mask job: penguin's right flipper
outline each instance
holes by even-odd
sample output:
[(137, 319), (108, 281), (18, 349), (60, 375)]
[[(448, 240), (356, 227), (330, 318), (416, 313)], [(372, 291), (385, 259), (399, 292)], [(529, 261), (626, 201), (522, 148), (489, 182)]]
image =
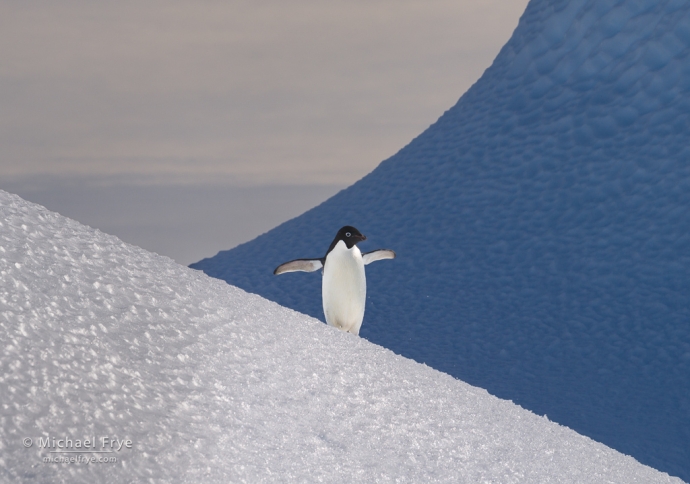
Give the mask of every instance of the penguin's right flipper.
[(283, 273), (300, 271), (307, 272), (312, 272), (317, 270), (323, 268), (323, 259), (296, 259), (298, 260), (293, 260), (280, 265), (274, 271), (274, 275), (278, 275)]

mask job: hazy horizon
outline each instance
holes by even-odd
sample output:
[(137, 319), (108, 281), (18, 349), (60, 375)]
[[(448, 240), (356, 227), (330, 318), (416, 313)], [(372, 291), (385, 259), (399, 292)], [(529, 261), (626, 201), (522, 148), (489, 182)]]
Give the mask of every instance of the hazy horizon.
[[(83, 212), (73, 208), (86, 205), (95, 213), (112, 213), (94, 187), (124, 188), (122, 194), (143, 191), (134, 198), (144, 200), (147, 187), (196, 187), (201, 195), (206, 187), (226, 186), (230, 191), (256, 186), (300, 186), (311, 204), (360, 179), (431, 125), (482, 75), (512, 33), (528, 1), (435, 1), (319, 2), (304, 0), (294, 2), (140, 2), (96, 3), (80, 1), (59, 2), (7, 2), (0, 6), (0, 39), (7, 48), (0, 51), (0, 103), (0, 188), (14, 188), (19, 195), (37, 197), (50, 202), (49, 208), (76, 218)], [(304, 201), (274, 199), (278, 223), (304, 211)], [(137, 237), (134, 217), (127, 232), (131, 241), (152, 250), (162, 251), (160, 243)], [(244, 235), (235, 240), (245, 241), (259, 234), (236, 221), (226, 220)], [(160, 206), (151, 222), (168, 218), (163, 201), (155, 201)], [(194, 224), (214, 207), (198, 206)], [(216, 249), (231, 249), (230, 241)], [(105, 219), (99, 215), (84, 223)], [(257, 201), (247, 202), (249, 212)], [(138, 211), (152, 213), (151, 206)]]

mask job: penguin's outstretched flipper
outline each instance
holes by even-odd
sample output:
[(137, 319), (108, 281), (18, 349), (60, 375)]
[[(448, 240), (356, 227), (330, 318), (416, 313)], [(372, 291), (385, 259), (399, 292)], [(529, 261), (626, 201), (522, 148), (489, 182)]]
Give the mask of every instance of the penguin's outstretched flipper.
[(278, 275), (283, 273), (300, 271), (307, 272), (312, 272), (317, 270), (323, 268), (323, 259), (297, 259), (285, 263), (280, 265), (274, 271), (274, 275)]
[(379, 249), (373, 251), (362, 254), (362, 258), (365, 265), (380, 260), (389, 259), (393, 259), (397, 256), (393, 250), (385, 249)]

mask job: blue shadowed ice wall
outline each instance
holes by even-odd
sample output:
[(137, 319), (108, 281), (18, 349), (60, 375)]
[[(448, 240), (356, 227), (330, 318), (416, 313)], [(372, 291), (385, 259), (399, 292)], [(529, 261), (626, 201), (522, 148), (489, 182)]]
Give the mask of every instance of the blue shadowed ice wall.
[(338, 227), (351, 223), (369, 237), (361, 249), (394, 248), (399, 258), (367, 265), (368, 301), (361, 336), (517, 403), (663, 471), (690, 481), (690, 3), (685, 0), (532, 0), (512, 37), (480, 80), (429, 129), (363, 179), (316, 208), (243, 245), (192, 265), (215, 277), (322, 319), (319, 273), (272, 276), (273, 267), (291, 258), (323, 256)]

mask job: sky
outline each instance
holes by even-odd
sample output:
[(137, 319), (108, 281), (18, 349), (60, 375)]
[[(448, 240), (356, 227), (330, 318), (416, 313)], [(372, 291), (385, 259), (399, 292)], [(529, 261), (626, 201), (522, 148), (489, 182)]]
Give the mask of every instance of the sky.
[(317, 204), (362, 177), (428, 127), (478, 79), (513, 32), (527, 0), (330, 1), (293, 1), (167, 2), (5, 1), (0, 4), (0, 163), (0, 187), (145, 248), (187, 264), (250, 239)]

